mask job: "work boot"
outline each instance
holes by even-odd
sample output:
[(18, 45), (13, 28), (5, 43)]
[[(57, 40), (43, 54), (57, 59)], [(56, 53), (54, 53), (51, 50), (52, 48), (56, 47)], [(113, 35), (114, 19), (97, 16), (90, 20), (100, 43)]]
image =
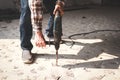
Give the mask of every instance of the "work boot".
[(22, 59), (25, 64), (29, 64), (33, 62), (33, 58), (31, 52), (32, 51), (27, 50), (23, 50), (22, 55)]
[(54, 41), (54, 36), (52, 35), (44, 34), (44, 37), (46, 41)]

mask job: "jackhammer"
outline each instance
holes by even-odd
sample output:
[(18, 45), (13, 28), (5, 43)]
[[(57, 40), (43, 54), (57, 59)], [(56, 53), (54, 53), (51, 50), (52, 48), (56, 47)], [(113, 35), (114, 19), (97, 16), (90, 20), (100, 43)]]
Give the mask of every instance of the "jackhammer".
[(62, 34), (62, 17), (59, 11), (57, 11), (55, 15), (54, 22), (53, 30), (54, 38), (54, 43), (56, 51), (56, 65), (58, 65), (58, 52), (60, 45), (61, 38)]

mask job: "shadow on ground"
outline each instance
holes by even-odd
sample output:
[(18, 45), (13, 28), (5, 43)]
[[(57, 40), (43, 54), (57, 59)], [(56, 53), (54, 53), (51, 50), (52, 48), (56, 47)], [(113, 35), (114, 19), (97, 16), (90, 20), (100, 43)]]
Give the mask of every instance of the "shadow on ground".
[[(115, 33), (114, 37), (113, 35), (102, 36), (98, 36), (95, 38), (103, 40), (103, 42), (95, 43), (91, 44), (87, 43), (83, 43), (72, 41), (73, 40), (75, 39), (73, 38), (77, 36), (76, 40), (80, 36), (82, 35), (86, 36), (91, 34), (95, 35), (93, 34), (99, 34), (99, 32), (105, 32), (105, 30), (103, 31), (95, 31), (91, 33), (92, 32), (88, 32), (88, 34), (85, 33), (80, 33), (79, 35), (77, 34), (78, 35), (75, 34), (71, 35), (72, 39), (71, 41), (65, 41), (64, 40), (64, 44), (69, 43), (73, 44), (71, 46), (77, 45), (81, 45), (85, 47), (76, 54), (78, 55), (60, 54), (59, 55), (59, 59), (73, 59), (84, 60), (87, 62), (72, 64), (63, 65), (64, 68), (76, 68), (83, 67), (90, 68), (109, 69), (115, 69), (119, 68), (120, 62), (120, 33), (119, 31), (114, 31), (113, 29), (113, 33), (115, 32)], [(102, 59), (104, 58), (100, 57), (100, 60), (96, 61), (87, 61), (90, 59), (99, 57), (99, 55), (103, 54), (101, 53), (106, 53), (110, 55), (116, 56), (116, 58), (110, 59)], [(34, 54), (35, 59), (40, 58), (55, 59), (55, 55), (54, 54), (50, 54), (42, 53), (44, 54), (39, 53), (41, 54), (37, 53), (39, 54)], [(81, 39), (88, 39), (86, 38), (82, 37), (84, 38)], [(106, 30), (109, 31), (111, 32), (111, 30)], [(91, 39), (89, 36), (88, 38)], [(108, 32), (107, 34), (109, 34)], [(83, 34), (87, 34), (85, 35)]]

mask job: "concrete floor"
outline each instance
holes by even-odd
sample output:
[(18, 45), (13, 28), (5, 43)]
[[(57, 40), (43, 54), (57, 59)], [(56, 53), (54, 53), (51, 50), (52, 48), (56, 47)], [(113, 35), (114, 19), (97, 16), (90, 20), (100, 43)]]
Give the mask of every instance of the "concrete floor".
[[(55, 66), (55, 50), (53, 44), (49, 47), (47, 44), (46, 48), (39, 48), (35, 47), (33, 38), (32, 41), (34, 47), (32, 51), (34, 55), (35, 59), (34, 63), (29, 65), (27, 65), (22, 62), (21, 55), (21, 51), (19, 37), (19, 19), (12, 20), (11, 22), (5, 21), (0, 22), (0, 63), (1, 61), (0, 68), (0, 80), (120, 80), (120, 27), (120, 7), (107, 7), (103, 6), (105, 7), (91, 7), (78, 10), (70, 11), (66, 11), (64, 16), (63, 17), (63, 37), (64, 43), (60, 45), (59, 54), (59, 66)], [(43, 32), (45, 30), (49, 16), (50, 15), (46, 14), (44, 15), (43, 26)], [(72, 39), (68, 38), (71, 37)]]

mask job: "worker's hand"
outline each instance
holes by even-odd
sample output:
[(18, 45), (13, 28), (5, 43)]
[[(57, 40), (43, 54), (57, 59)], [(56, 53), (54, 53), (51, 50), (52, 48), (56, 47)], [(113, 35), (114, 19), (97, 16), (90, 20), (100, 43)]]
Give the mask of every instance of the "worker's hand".
[(43, 47), (41, 48), (46, 47), (46, 45), (44, 37), (42, 33), (42, 31), (35, 31), (35, 43), (37, 47)]
[(55, 6), (55, 10), (54, 8), (53, 14), (55, 15), (57, 11), (60, 11), (61, 17), (64, 13), (64, 10), (63, 9), (64, 3), (63, 2), (61, 3), (57, 3)]

